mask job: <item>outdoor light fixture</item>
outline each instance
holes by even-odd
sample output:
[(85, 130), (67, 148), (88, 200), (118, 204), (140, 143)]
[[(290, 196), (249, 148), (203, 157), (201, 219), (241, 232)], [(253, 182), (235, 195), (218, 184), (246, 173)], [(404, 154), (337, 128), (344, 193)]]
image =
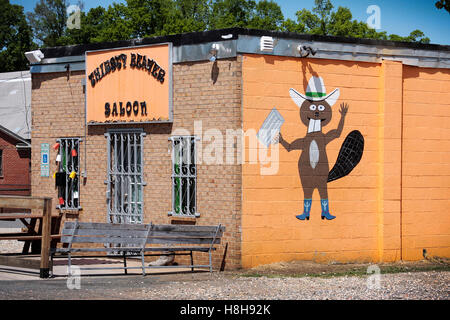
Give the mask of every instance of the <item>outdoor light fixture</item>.
[(214, 44), (213, 43), (209, 52), (209, 53), (210, 56), (209, 61), (214, 62), (216, 61), (218, 52), (219, 50), (219, 44), (215, 43)]
[(25, 55), (29, 62), (32, 63), (37, 63), (41, 61), (44, 57), (44, 55), (40, 50), (37, 50), (33, 51), (25, 52)]
[(316, 54), (316, 50), (309, 46), (303, 45), (301, 45), (301, 44), (297, 46), (297, 49), (301, 57), (304, 58), (308, 57), (310, 54), (314, 56)]
[(268, 36), (262, 36), (260, 39), (260, 51), (267, 52), (273, 52), (274, 44), (274, 40), (272, 37)]

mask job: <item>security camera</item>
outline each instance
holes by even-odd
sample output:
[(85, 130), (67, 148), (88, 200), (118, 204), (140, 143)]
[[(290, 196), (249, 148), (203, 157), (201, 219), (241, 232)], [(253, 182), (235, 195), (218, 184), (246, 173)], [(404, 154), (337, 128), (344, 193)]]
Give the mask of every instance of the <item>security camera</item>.
[(309, 56), (310, 54), (314, 56), (315, 55), (317, 51), (312, 48), (312, 47), (304, 45), (299, 45), (298, 44), (297, 49), (301, 57), (305, 58)]
[(214, 44), (213, 43), (209, 52), (209, 61), (214, 62), (216, 61), (218, 52), (219, 50), (219, 44), (215, 43)]
[(32, 63), (37, 63), (41, 61), (44, 57), (44, 55), (40, 50), (37, 50), (33, 51), (25, 52), (25, 55), (29, 62)]

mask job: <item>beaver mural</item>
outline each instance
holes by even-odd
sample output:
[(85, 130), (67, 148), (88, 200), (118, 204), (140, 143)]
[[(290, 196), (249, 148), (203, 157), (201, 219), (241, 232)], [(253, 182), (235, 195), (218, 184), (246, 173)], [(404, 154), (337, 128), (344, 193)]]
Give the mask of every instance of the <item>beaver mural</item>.
[(320, 218), (330, 220), (336, 218), (330, 213), (328, 196), (327, 183), (340, 178), (350, 173), (359, 162), (362, 156), (364, 145), (364, 139), (359, 131), (352, 131), (346, 138), (340, 150), (336, 163), (330, 172), (326, 147), (332, 141), (340, 137), (349, 107), (348, 103), (341, 103), (339, 110), (341, 117), (337, 128), (326, 133), (322, 133), (322, 127), (326, 126), (332, 119), (332, 107), (338, 100), (340, 93), (338, 88), (327, 95), (322, 77), (312, 76), (309, 81), (304, 95), (291, 88), (290, 95), (294, 102), (300, 109), (300, 120), (308, 129), (305, 137), (297, 139), (290, 143), (283, 139), (280, 131), (278, 141), (287, 151), (302, 150), (298, 163), (298, 168), (304, 194), (304, 210), (302, 214), (295, 216), (300, 220), (309, 220), (312, 201), (312, 196), (314, 189), (318, 189), (320, 195), (322, 212)]

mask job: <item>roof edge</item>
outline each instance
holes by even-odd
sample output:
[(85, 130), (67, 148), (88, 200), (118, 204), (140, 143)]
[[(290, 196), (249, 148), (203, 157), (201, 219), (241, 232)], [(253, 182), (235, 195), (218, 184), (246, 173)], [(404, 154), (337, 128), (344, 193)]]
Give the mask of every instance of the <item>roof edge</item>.
[[(317, 41), (335, 43), (360, 44), (364, 45), (379, 46), (390, 48), (401, 48), (442, 51), (446, 51), (450, 52), (450, 45), (432, 44), (425, 44), (414, 42), (408, 42), (345, 37), (304, 34), (300, 34), (291, 32), (271, 31), (255, 29), (235, 28), (227, 28), (208, 31), (187, 33), (138, 39), (122, 40), (118, 41), (64, 46), (59, 47), (41, 48), (46, 58), (52, 58), (83, 55), (87, 51), (107, 49), (160, 43), (165, 42), (171, 42), (175, 46), (190, 45), (218, 41), (238, 39), (239, 35), (258, 36), (269, 36), (294, 40)], [(226, 38), (221, 37), (230, 33), (232, 37)]]

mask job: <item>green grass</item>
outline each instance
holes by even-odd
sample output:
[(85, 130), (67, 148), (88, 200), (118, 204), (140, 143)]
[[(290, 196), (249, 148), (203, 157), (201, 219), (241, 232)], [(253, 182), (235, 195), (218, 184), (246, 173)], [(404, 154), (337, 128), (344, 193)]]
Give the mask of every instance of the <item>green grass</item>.
[[(341, 277), (345, 276), (350, 277), (362, 277), (371, 275), (367, 273), (367, 267), (359, 267), (356, 268), (334, 272), (303, 273), (282, 274), (280, 273), (261, 273), (255, 272), (251, 273), (247, 273), (240, 275), (243, 277), (256, 277), (279, 278), (292, 278), (311, 277), (324, 278)], [(379, 266), (381, 274), (391, 274), (398, 273), (415, 272), (438, 271), (450, 271), (450, 265), (446, 264), (431, 264), (433, 265), (417, 266), (407, 266), (395, 265)]]

